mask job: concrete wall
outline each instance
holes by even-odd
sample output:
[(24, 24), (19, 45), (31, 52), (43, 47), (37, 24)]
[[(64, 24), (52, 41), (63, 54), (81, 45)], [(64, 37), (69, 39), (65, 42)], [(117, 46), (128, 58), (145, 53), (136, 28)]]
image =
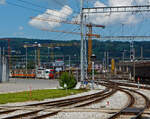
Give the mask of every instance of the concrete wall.
[(8, 82), (9, 80), (9, 67), (7, 58), (5, 56), (1, 56), (0, 59), (0, 82)]

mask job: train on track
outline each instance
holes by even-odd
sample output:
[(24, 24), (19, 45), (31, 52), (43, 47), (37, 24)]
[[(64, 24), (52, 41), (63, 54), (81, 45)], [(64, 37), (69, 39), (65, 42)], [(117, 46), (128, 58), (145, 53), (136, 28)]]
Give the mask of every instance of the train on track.
[(41, 79), (39, 78), (46, 79), (53, 79), (55, 74), (54, 73), (54, 69), (49, 69), (39, 68), (36, 70), (27, 70), (27, 71), (19, 69), (14, 70), (10, 72), (10, 77), (15, 78), (38, 78)]

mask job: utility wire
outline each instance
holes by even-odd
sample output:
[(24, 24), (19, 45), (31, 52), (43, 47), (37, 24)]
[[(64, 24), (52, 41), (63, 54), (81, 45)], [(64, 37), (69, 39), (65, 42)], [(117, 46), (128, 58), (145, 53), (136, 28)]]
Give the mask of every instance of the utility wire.
[[(64, 37), (69, 34), (65, 33), (60, 33), (60, 35), (59, 35), (54, 38), (51, 39), (56, 39), (57, 40), (61, 38), (62, 37)], [(70, 32), (76, 32), (74, 31), (78, 29), (76, 28), (75, 28)], [(73, 34), (72, 33), (72, 35), (73, 35)]]
[[(37, 13), (41, 12), (39, 13), (43, 12), (43, 11), (32, 8), (21, 5), (15, 3), (9, 2), (7, 2), (8, 4), (19, 7), (29, 10), (31, 10), (35, 12), (39, 12)], [(51, 14), (50, 14), (51, 15), (55, 16), (60, 18), (61, 17)], [(31, 2), (26, 2), (29, 4)], [(40, 6), (36, 5), (39, 7), (42, 7)], [(22, 1), (24, 2), (24, 0), (21, 0)], [(49, 16), (49, 14), (49, 13), (45, 13), (48, 14)], [(63, 19), (64, 19), (64, 18), (63, 17)], [(19, 1), (20, 1), (20, 0), (19, 0)]]
[[(42, 9), (50, 9), (48, 7), (40, 6), (42, 5), (35, 4), (31, 2), (23, 0), (18, 0), (16, 1), (22, 2), (26, 4), (28, 4)], [(66, 14), (64, 11), (63, 14), (67, 15), (69, 14)], [(57, 12), (59, 11), (55, 10), (53, 10)], [(70, 9), (66, 7), (66, 8), (70, 10)], [(55, 14), (55, 16), (56, 16), (56, 15)]]
[[(57, 0), (53, 0), (53, 1), (61, 6), (62, 6), (66, 5), (61, 2)], [(81, 13), (75, 10), (73, 11), (78, 14)]]
[[(25, 9), (35, 11), (33, 12), (43, 13), (43, 11), (32, 8), (21, 5), (14, 3), (6, 1), (8, 2), (6, 3), (14, 6), (20, 7)], [(44, 14), (51, 15), (62, 19), (66, 19), (65, 18), (55, 15), (51, 13), (46, 13)]]

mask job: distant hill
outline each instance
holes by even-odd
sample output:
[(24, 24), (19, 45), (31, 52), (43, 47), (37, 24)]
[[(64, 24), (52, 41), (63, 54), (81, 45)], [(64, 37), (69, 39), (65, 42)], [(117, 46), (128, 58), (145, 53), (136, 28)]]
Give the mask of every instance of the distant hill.
[[(109, 52), (109, 56), (112, 58), (121, 59), (122, 57), (122, 52), (125, 48), (126, 51), (125, 56), (127, 58), (129, 58), (130, 50), (130, 44), (129, 42), (113, 41), (101, 41), (93, 40), (93, 53), (96, 54), (98, 60), (102, 60), (104, 56), (104, 52), (107, 51)], [(9, 38), (10, 40), (10, 46), (12, 50), (13, 51), (17, 52), (20, 54), (25, 54), (25, 48), (22, 46), (26, 43), (32, 44), (36, 42), (39, 43), (65, 43), (63, 44), (72, 43), (80, 43), (80, 41), (78, 40), (67, 41), (45, 40), (36, 39), (18, 38)], [(76, 55), (76, 56), (80, 56), (80, 45), (76, 46), (68, 46), (58, 47), (54, 49), (53, 50), (55, 55), (71, 55), (72, 57)], [(138, 42), (134, 42), (134, 44), (136, 52), (136, 57), (140, 57), (140, 48), (143, 47), (143, 56), (146, 58), (150, 58), (150, 41), (142, 41)], [(1, 40), (0, 38), (0, 48), (5, 47), (6, 51), (7, 49), (7, 41)], [(43, 54), (47, 54), (48, 50), (48, 48), (41, 48), (41, 55)], [(34, 48), (29, 48), (28, 51), (29, 54), (33, 54), (34, 52)], [(50, 53), (52, 50), (53, 49), (50, 49)]]

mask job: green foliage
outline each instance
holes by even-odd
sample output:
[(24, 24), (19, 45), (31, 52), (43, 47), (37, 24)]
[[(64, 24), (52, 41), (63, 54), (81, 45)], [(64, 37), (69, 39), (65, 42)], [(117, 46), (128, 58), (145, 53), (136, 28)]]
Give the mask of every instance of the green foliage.
[[(101, 61), (103, 60), (105, 51), (109, 51), (109, 56), (115, 58), (116, 60), (117, 61), (122, 59), (122, 52), (120, 51), (126, 50), (125, 54), (125, 58), (129, 58), (130, 56), (130, 42), (126, 41), (104, 41), (93, 40), (92, 43), (92, 52), (97, 56), (96, 60)], [(12, 51), (11, 55), (25, 55), (26, 51), (27, 50), (23, 47), (25, 43), (33, 44), (36, 42), (41, 43), (39, 44), (46, 43), (54, 43), (58, 44), (61, 43), (65, 44), (72, 43), (80, 43), (80, 41), (78, 40), (73, 40), (69, 39), (72, 41), (53, 40), (47, 39), (35, 39), (17, 38), (7, 38), (5, 39), (10, 39), (10, 46), (13, 52)], [(75, 63), (79, 64), (80, 49), (80, 45), (75, 45), (77, 46), (72, 45), (74, 46), (65, 46), (61, 47), (61, 50), (56, 48), (53, 49), (54, 54), (59, 55), (70, 55), (71, 57), (71, 63)], [(150, 58), (150, 41), (142, 41), (142, 38), (141, 41), (137, 42), (134, 42), (135, 51), (136, 57), (140, 57), (140, 48), (142, 45), (143, 49), (143, 53), (144, 57), (149, 58)], [(41, 60), (42, 61), (48, 61), (46, 56), (44, 55), (48, 52), (46, 47), (44, 48), (40, 48)], [(29, 56), (34, 55), (35, 49), (34, 47), (29, 47), (28, 49), (28, 60), (34, 60), (34, 57), (29, 57)], [(0, 46), (3, 47), (5, 47), (7, 49), (8, 44), (7, 41), (0, 40)], [(50, 51), (51, 52), (52, 52), (51, 48)], [(67, 60), (69, 59), (64, 59)], [(75, 56), (76, 54), (76, 58)]]
[(34, 90), (30, 92), (31, 91), (27, 91), (14, 93), (0, 94), (0, 104), (12, 103), (17, 102), (23, 102), (33, 100), (37, 100), (39, 101), (50, 98), (57, 98), (70, 95), (80, 93), (87, 91), (88, 90), (80, 90), (72, 89), (74, 90), (69, 90), (66, 92), (65, 90), (55, 89), (46, 89), (44, 90)]
[[(69, 72), (64, 72), (61, 76), (59, 82), (60, 86), (64, 88), (65, 89), (72, 89), (76, 86), (77, 82), (74, 76), (73, 75), (68, 73)], [(66, 84), (66, 88), (65, 86)]]

